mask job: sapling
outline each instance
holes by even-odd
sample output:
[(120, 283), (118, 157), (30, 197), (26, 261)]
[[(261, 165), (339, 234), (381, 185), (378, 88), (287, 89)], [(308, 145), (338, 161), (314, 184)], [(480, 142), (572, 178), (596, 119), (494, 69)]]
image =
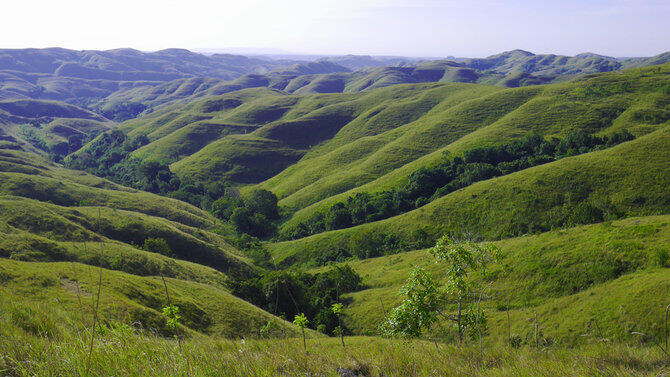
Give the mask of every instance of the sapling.
[(344, 349), (346, 349), (343, 336), (344, 332), (342, 326), (341, 316), (343, 312), (343, 304), (341, 303), (334, 303), (331, 308), (332, 312), (337, 316), (338, 320), (338, 326), (337, 331), (338, 331), (341, 338), (341, 342)]
[(307, 355), (306, 341), (305, 328), (309, 324), (309, 320), (307, 318), (303, 313), (300, 314), (295, 316), (293, 323), (301, 329), (302, 333), (304, 350), (305, 350), (305, 354)]
[(170, 305), (163, 308), (162, 310), (163, 314), (166, 318), (166, 326), (171, 330), (175, 331), (178, 325), (181, 318), (180, 314), (179, 307), (174, 305)]
[[(393, 309), (381, 327), (383, 333), (393, 336), (400, 336), (418, 337), (426, 329), (430, 328), (438, 320), (438, 316), (455, 323), (458, 332), (459, 344), (461, 344), (465, 330), (470, 328), (470, 333), (481, 338), (482, 330), (486, 323), (486, 318), (479, 307), (479, 302), (482, 298), (487, 287), (482, 289), (468, 276), (474, 271), (486, 272), (487, 265), (494, 260), (498, 259), (499, 249), (491, 243), (480, 244), (470, 241), (457, 242), (447, 236), (443, 236), (429, 252), (436, 258), (436, 262), (445, 264), (446, 283), (443, 287), (439, 286), (427, 271), (419, 267), (413, 269), (407, 281), (400, 291), (405, 298), (399, 306)], [(446, 314), (441, 311), (448, 297), (452, 297), (457, 304), (457, 314)], [(473, 306), (472, 301), (479, 296), (478, 304)]]

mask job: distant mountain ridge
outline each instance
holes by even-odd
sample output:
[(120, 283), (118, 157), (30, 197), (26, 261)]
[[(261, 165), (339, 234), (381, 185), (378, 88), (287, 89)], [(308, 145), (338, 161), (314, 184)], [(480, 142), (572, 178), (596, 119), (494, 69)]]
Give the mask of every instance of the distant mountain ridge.
[(441, 60), (421, 60), (414, 58), (365, 56), (353, 55), (320, 57), (306, 56), (314, 61), (222, 54), (206, 55), (182, 49), (167, 49), (154, 52), (142, 52), (134, 49), (94, 50), (77, 51), (60, 48), (0, 50), (0, 100), (29, 99), (62, 101), (91, 110), (112, 120), (123, 121), (154, 110), (158, 106), (255, 87), (264, 87), (297, 94), (358, 92), (397, 84), (439, 82), (477, 83), (510, 87), (515, 87), (567, 81), (577, 76), (666, 63), (670, 60), (670, 52), (651, 57), (618, 59), (591, 53), (583, 53), (572, 57), (552, 54), (537, 55), (523, 50), (513, 50), (483, 58), (449, 58)]

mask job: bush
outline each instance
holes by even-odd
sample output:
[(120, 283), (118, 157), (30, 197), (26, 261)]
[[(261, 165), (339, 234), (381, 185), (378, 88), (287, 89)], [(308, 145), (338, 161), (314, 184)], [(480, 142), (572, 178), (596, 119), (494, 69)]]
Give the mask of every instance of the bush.
[(147, 251), (161, 254), (167, 256), (172, 256), (173, 254), (169, 246), (165, 240), (161, 238), (146, 238), (142, 248)]

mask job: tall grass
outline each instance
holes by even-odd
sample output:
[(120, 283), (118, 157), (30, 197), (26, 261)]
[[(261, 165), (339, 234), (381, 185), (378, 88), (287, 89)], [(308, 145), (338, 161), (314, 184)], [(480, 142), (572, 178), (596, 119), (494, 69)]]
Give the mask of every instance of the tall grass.
[(480, 354), (478, 346), (457, 346), (421, 341), (386, 340), (378, 338), (358, 337), (348, 338), (347, 352), (343, 352), (336, 338), (308, 339), (310, 353), (305, 355), (300, 338), (269, 340), (214, 340), (210, 338), (189, 339), (183, 342), (184, 358), (175, 356), (178, 346), (176, 341), (153, 336), (144, 336), (115, 329), (99, 339), (91, 359), (90, 372), (81, 365), (88, 350), (85, 339), (72, 336), (58, 343), (34, 336), (27, 337), (14, 328), (3, 326), (0, 342), (0, 373), (11, 376), (45, 375), (54, 376), (271, 376), (336, 376), (341, 375), (380, 376), (492, 376), (515, 375), (540, 376), (659, 376), (670, 371), (670, 362), (657, 351), (645, 346), (634, 347), (617, 344), (612, 345), (597, 343), (573, 349), (524, 347), (517, 349), (501, 346), (486, 347)]

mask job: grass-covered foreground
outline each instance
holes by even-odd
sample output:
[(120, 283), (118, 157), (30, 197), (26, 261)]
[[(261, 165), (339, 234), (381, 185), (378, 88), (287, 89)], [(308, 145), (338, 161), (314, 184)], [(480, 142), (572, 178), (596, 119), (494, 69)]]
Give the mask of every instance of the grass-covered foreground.
[(345, 337), (346, 349), (342, 349), (339, 338), (314, 338), (307, 341), (308, 354), (304, 353), (302, 340), (297, 338), (266, 340), (228, 340), (196, 339), (184, 341), (179, 345), (177, 341), (148, 336), (139, 336), (128, 330), (119, 329), (106, 332), (104, 337), (95, 341), (89, 364), (90, 334), (84, 333), (47, 337), (27, 336), (23, 330), (7, 325), (5, 317), (0, 332), (0, 374), (11, 376), (315, 376), (597, 376), (663, 376), (670, 371), (670, 360), (652, 345), (628, 346), (605, 343), (595, 343), (572, 349), (555, 347), (545, 348), (522, 347), (518, 349), (502, 346), (480, 348), (475, 345), (458, 346), (422, 341), (389, 340), (370, 337)]

